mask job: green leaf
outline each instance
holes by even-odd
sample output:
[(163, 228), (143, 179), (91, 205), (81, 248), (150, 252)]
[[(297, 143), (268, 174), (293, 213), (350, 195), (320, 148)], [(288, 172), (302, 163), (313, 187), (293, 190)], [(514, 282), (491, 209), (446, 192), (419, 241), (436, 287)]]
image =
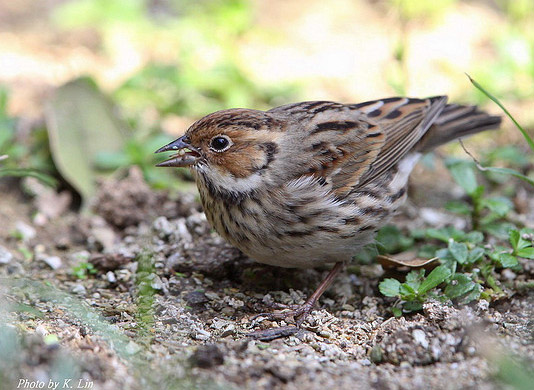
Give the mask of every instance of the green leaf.
[(509, 235), (510, 228), (511, 229), (517, 228), (516, 227), (516, 226), (508, 222), (493, 222), (483, 226), (483, 230), (491, 235), (501, 239), (506, 239)]
[(422, 310), (423, 306), (421, 302), (415, 301), (411, 301), (404, 303), (403, 308), (405, 312), (413, 312), (417, 311)]
[(533, 186), (534, 186), (534, 180), (526, 176), (515, 170), (510, 168), (500, 167), (484, 167), (480, 165), (477, 165), (478, 169), (482, 171), (494, 172), (495, 173), (510, 175), (515, 177), (528, 183)]
[(467, 263), (472, 264), (479, 260), (483, 257), (485, 252), (483, 248), (477, 247), (468, 252)]
[(457, 161), (447, 163), (447, 167), (457, 184), (461, 186), (465, 191), (469, 195), (473, 195), (476, 191), (478, 186), (476, 178), (474, 169), (472, 164), (464, 161)]
[(475, 288), (476, 284), (470, 277), (464, 274), (455, 274), (451, 281), (447, 286), (444, 291), (445, 295), (451, 299), (457, 298), (466, 294), (473, 290)]
[(441, 248), (435, 252), (435, 256), (438, 257), (442, 260), (446, 261), (447, 260), (454, 260), (454, 258), (448, 248)]
[(445, 206), (446, 210), (450, 211), (450, 212), (462, 215), (470, 215), (472, 211), (472, 210), (471, 206), (467, 203), (462, 201), (449, 201), (451, 202), (447, 202)]
[(389, 225), (382, 228), (378, 233), (376, 237), (376, 241), (380, 249), (380, 253), (396, 253), (407, 249), (413, 245), (413, 239), (409, 237), (404, 236), (400, 230), (400, 229), (393, 225)]
[(518, 261), (516, 257), (508, 253), (503, 253), (499, 254), (498, 259), (499, 262), (503, 268), (510, 268), (515, 266), (518, 265)]
[(380, 292), (384, 295), (390, 297), (394, 297), (399, 296), (400, 287), (401, 283), (397, 280), (392, 278), (388, 278), (379, 283), (379, 288)]
[(398, 318), (402, 316), (402, 310), (396, 307), (392, 307), (391, 309), (393, 314), (396, 318)]
[(433, 228), (427, 229), (426, 233), (428, 237), (440, 240), (444, 242), (448, 243), (451, 238), (455, 241), (459, 242), (465, 240), (465, 233), (462, 231), (455, 228), (451, 226), (446, 226), (448, 227), (437, 229)]
[(81, 195), (85, 204), (95, 191), (96, 176), (93, 166), (94, 159), (97, 153), (116, 153), (122, 150), (126, 139), (126, 130), (124, 124), (118, 119), (114, 106), (111, 101), (104, 96), (90, 79), (82, 78), (70, 82), (57, 89), (46, 111), (46, 118), (49, 135), (52, 156), (57, 168), (61, 174)]
[(461, 304), (466, 304), (475, 300), (477, 300), (480, 298), (482, 290), (482, 286), (480, 284), (476, 283), (475, 284), (475, 285), (471, 291), (466, 295), (459, 300), (460, 305)]
[(423, 244), (419, 249), (417, 253), (417, 256), (421, 258), (428, 258), (428, 259), (432, 258), (436, 256), (436, 252), (439, 248), (435, 245), (429, 244)]
[(466, 244), (464, 243), (458, 243), (454, 241), (450, 241), (449, 244), (448, 248), (453, 257), (461, 264), (463, 264), (466, 262), (468, 254), (468, 249)]
[(530, 259), (534, 259), (534, 247), (527, 247), (529, 248), (524, 248), (517, 251), (517, 255), (524, 258)]
[(504, 216), (513, 209), (513, 205), (509, 198), (501, 197), (494, 197), (490, 198), (482, 199), (481, 204), (489, 209), (493, 212), (500, 216)]
[(473, 231), (468, 233), (467, 233), (465, 237), (465, 241), (466, 241), (473, 244), (477, 244), (482, 242), (484, 238), (483, 233), (477, 231)]
[(473, 79), (467, 74), (466, 74), (469, 79), (473, 85), (499, 106), (503, 111), (513, 122), (523, 135), (523, 136), (529, 145), (531, 150), (534, 152), (534, 141), (524, 129), (520, 125), (499, 100), (482, 87), (478, 82)]
[(96, 169), (101, 170), (114, 170), (120, 167), (126, 166), (131, 162), (125, 154), (121, 152), (118, 153), (114, 152), (97, 152), (94, 156), (93, 165)]
[(400, 286), (399, 291), (400, 297), (404, 300), (405, 300), (409, 301), (415, 299), (417, 294), (415, 289), (410, 285), (406, 283), (402, 283)]
[(37, 179), (46, 185), (53, 188), (57, 188), (57, 180), (51, 176), (33, 169), (21, 168), (14, 168), (10, 169), (6, 168), (4, 169), (0, 169), (0, 177), (8, 176), (15, 177), (33, 177)]
[(419, 288), (419, 293), (421, 296), (433, 288), (437, 286), (448, 279), (451, 275), (451, 270), (447, 267), (442, 265), (435, 268), (422, 282)]
[(509, 240), (514, 250), (517, 250), (519, 245), (519, 241), (521, 240), (521, 236), (519, 231), (515, 229), (513, 229), (509, 231)]

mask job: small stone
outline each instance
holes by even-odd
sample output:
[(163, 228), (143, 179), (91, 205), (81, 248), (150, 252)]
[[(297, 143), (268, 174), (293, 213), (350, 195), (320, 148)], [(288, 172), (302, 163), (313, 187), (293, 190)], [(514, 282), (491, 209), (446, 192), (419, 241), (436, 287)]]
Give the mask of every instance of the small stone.
[(516, 279), (517, 275), (511, 270), (507, 268), (506, 268), (501, 271), (501, 273), (502, 277), (507, 280), (511, 281)]
[(163, 290), (163, 288), (164, 286), (162, 281), (158, 275), (153, 274), (154, 277), (153, 277), (151, 282), (150, 285), (154, 290), (159, 290), (157, 291)]
[(114, 231), (108, 226), (104, 224), (99, 224), (98, 226), (94, 226), (91, 230), (92, 237), (95, 242), (101, 245), (104, 250), (109, 251), (112, 249), (114, 244), (116, 240), (116, 235)]
[(21, 221), (17, 221), (15, 227), (16, 231), (21, 237), (23, 241), (28, 241), (35, 237), (36, 235), (36, 230), (31, 226)]
[(234, 335), (236, 332), (235, 326), (233, 324), (229, 324), (225, 330), (220, 334), (220, 337), (224, 337), (222, 338), (232, 335)]
[(420, 345), (424, 348), (427, 349), (429, 345), (426, 335), (424, 331), (420, 329), (415, 329), (411, 332), (415, 342)]
[(209, 301), (209, 300), (204, 293), (205, 292), (198, 291), (195, 291), (188, 293), (185, 298), (186, 301), (188, 305), (193, 306), (200, 305)]
[(153, 228), (158, 234), (161, 238), (168, 237), (174, 232), (174, 227), (165, 216), (160, 216), (154, 220), (153, 225), (152, 223)]
[(474, 356), (476, 353), (476, 348), (473, 346), (469, 346), (466, 351), (468, 356)]
[(126, 354), (131, 355), (133, 355), (141, 351), (143, 349), (139, 345), (132, 341), (131, 341), (126, 345), (125, 350)]
[(45, 327), (41, 324), (42, 325), (38, 325), (35, 329), (35, 333), (41, 336), (44, 336), (48, 334), (48, 332)]
[(224, 356), (220, 348), (216, 345), (205, 345), (197, 348), (197, 349), (193, 354), (190, 359), (192, 365), (202, 368), (208, 368), (224, 364)]
[(176, 252), (172, 254), (171, 254), (166, 260), (165, 264), (167, 269), (172, 270), (178, 265), (184, 262), (185, 260), (183, 254), (180, 252)]
[(0, 246), (0, 264), (6, 264), (10, 263), (13, 258), (13, 256), (11, 252), (6, 248), (2, 246)]
[(117, 282), (117, 279), (113, 271), (108, 271), (106, 274), (106, 279), (108, 282), (113, 284)]
[(59, 269), (62, 265), (62, 261), (60, 257), (56, 256), (45, 256), (41, 258), (42, 261), (48, 265), (51, 269), (55, 270)]
[(86, 294), (86, 288), (81, 284), (77, 284), (71, 288), (71, 292), (77, 294), (82, 295)]
[(211, 337), (211, 333), (202, 329), (197, 329), (199, 328), (195, 329), (194, 329), (191, 334), (191, 337), (196, 340), (206, 340), (210, 338)]
[(186, 225), (186, 221), (185, 218), (181, 218), (176, 221), (176, 233), (175, 233), (179, 238), (181, 240), (185, 243), (189, 243), (193, 241), (193, 239)]

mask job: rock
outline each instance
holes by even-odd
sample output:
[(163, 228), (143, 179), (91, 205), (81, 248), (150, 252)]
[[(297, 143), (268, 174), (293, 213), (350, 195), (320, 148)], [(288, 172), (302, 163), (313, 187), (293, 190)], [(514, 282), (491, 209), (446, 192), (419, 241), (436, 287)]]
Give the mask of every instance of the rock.
[(50, 220), (58, 217), (64, 213), (69, 207), (72, 201), (72, 194), (68, 191), (63, 191), (58, 193), (53, 189), (46, 186), (33, 177), (29, 177), (24, 180), (25, 189), (35, 196), (34, 202), (37, 210), (33, 220), (38, 226), (43, 226)]
[(36, 236), (36, 230), (31, 226), (21, 221), (17, 221), (15, 227), (16, 231), (20, 236), (23, 241), (28, 241), (32, 239)]
[(204, 368), (208, 368), (224, 364), (224, 356), (218, 345), (211, 345), (206, 345), (198, 347), (191, 357), (190, 360), (193, 366)]
[(182, 242), (186, 243), (190, 243), (194, 240), (193, 239), (186, 225), (186, 221), (185, 218), (181, 218), (176, 221), (176, 231), (175, 233)]
[(85, 295), (86, 293), (86, 288), (81, 284), (77, 284), (71, 288), (71, 292), (77, 294), (81, 295)]
[(111, 251), (116, 240), (116, 235), (114, 231), (100, 218), (94, 225), (91, 229), (91, 237), (94, 243), (98, 244), (106, 251)]
[(129, 263), (133, 260), (133, 256), (127, 256), (121, 253), (110, 253), (106, 254), (96, 254), (90, 257), (89, 262), (95, 266), (98, 269), (102, 271), (113, 271), (118, 269)]
[(51, 269), (55, 270), (59, 269), (62, 265), (62, 261), (60, 257), (56, 256), (43, 256), (40, 260), (47, 264)]
[(165, 261), (165, 265), (167, 269), (172, 270), (177, 266), (185, 261), (183, 254), (180, 252), (175, 252), (169, 256)]
[(0, 264), (6, 264), (10, 263), (13, 258), (13, 256), (11, 252), (6, 248), (2, 246), (0, 246)]
[(191, 337), (196, 340), (206, 340), (210, 338), (211, 337), (211, 333), (202, 329), (198, 328), (194, 328), (191, 333)]
[(159, 203), (158, 194), (149, 187), (144, 179), (143, 174), (138, 166), (131, 167), (126, 178), (111, 180), (104, 182), (97, 194), (94, 205), (95, 211), (99, 214), (111, 225), (121, 229), (131, 226), (137, 225), (145, 219), (148, 215), (152, 214)]
[(415, 329), (411, 332), (415, 342), (420, 345), (424, 348), (428, 348), (429, 344), (424, 331), (420, 329)]
[(106, 279), (108, 282), (113, 284), (117, 282), (117, 279), (115, 275), (112, 271), (108, 271), (106, 274)]
[(165, 217), (164, 216), (160, 216), (154, 220), (153, 225), (152, 223), (153, 228), (158, 234), (161, 238), (169, 237), (170, 236), (174, 233), (175, 228), (171, 222)]
[(195, 291), (188, 293), (185, 298), (186, 301), (188, 305), (193, 306), (201, 305), (209, 301), (208, 297), (203, 293), (205, 292), (198, 291)]

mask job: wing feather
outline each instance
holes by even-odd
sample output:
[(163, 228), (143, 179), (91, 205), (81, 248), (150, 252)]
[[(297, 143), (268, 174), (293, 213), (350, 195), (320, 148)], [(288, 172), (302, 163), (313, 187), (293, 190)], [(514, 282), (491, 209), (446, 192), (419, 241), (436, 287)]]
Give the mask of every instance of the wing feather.
[(269, 111), (278, 114), (287, 115), (300, 123), (305, 135), (302, 139), (303, 144), (305, 163), (300, 165), (304, 171), (294, 173), (298, 175), (312, 175), (322, 179), (330, 185), (337, 196), (344, 196), (355, 187), (373, 180), (394, 166), (410, 151), (426, 132), (446, 105), (447, 98), (442, 96), (425, 99), (414, 99), (398, 97), (347, 105), (325, 101), (315, 102), (306, 102), (278, 107)]

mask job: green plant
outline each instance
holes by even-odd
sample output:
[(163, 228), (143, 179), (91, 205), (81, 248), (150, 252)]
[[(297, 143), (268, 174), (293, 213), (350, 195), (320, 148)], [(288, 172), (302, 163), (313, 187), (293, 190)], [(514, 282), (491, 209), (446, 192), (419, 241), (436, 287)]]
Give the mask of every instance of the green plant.
[[(16, 138), (16, 125), (17, 119), (9, 115), (7, 111), (8, 95), (8, 91), (4, 88), (0, 88), (0, 178), (5, 177), (33, 177), (52, 187), (57, 186), (57, 181), (50, 175), (34, 168), (21, 167), (25, 162), (25, 160), (30, 160), (33, 166), (42, 167), (46, 165), (40, 160), (31, 161), (33, 157), (42, 155), (41, 151), (31, 150)], [(40, 148), (36, 141), (36, 146)]]
[(97, 271), (94, 266), (93, 264), (87, 262), (83, 262), (73, 267), (71, 271), (72, 275), (74, 276), (78, 279), (87, 279), (88, 275), (93, 275), (97, 273)]
[[(404, 282), (392, 278), (384, 279), (379, 286), (380, 291), (386, 296), (399, 298), (392, 310), (397, 317), (404, 312), (420, 310), (425, 300), (432, 298), (444, 301), (450, 300), (462, 304), (481, 299), (491, 300), (508, 295), (497, 277), (497, 270), (507, 268), (517, 271), (521, 271), (520, 258), (534, 259), (534, 229), (521, 228), (508, 221), (507, 217), (513, 209), (513, 202), (505, 196), (493, 196), (488, 194), (486, 186), (479, 184), (476, 176), (475, 165), (484, 172), (490, 171), (499, 174), (512, 175), (528, 183), (533, 184), (531, 179), (511, 168), (481, 167), (477, 160), (471, 161), (455, 159), (446, 159), (446, 165), (455, 181), (465, 192), (469, 199), (450, 202), (446, 205), (447, 210), (470, 218), (471, 231), (463, 231), (450, 226), (439, 229), (434, 228), (412, 232), (412, 237), (417, 240), (436, 240), (447, 244), (446, 248), (426, 243), (420, 249), (419, 256), (437, 256), (442, 264), (425, 277), (425, 270), (411, 271)], [(471, 79), (474, 85), (498, 104), (513, 121), (524, 136), (530, 147), (534, 152), (534, 142), (498, 100), (485, 91), (477, 82)], [(504, 154), (510, 162), (524, 165), (527, 158), (510, 155), (510, 149)], [(399, 241), (389, 236), (389, 242)]]
[[(512, 203), (508, 198), (497, 196), (488, 196), (483, 185), (478, 184), (475, 173), (473, 163), (461, 160), (451, 160), (447, 165), (454, 179), (466, 192), (470, 201), (455, 201), (447, 205), (448, 210), (470, 218), (472, 231), (463, 231), (450, 226), (438, 229), (434, 228), (412, 232), (412, 236), (417, 240), (426, 240), (425, 245), (420, 248), (419, 256), (438, 257), (442, 264), (425, 277), (425, 271), (411, 271), (406, 277), (406, 281), (402, 283), (395, 279), (386, 279), (380, 283), (379, 288), (383, 295), (400, 298), (393, 308), (395, 315), (421, 309), (423, 302), (430, 298), (446, 301), (451, 300), (463, 304), (482, 298), (489, 300), (498, 298), (506, 294), (497, 279), (496, 270), (510, 268), (516, 271), (520, 271), (519, 258), (534, 259), (534, 230), (525, 228), (519, 229), (505, 218), (512, 209)], [(429, 239), (447, 244), (446, 248), (427, 243)], [(436, 288), (441, 285), (441, 289)]]

